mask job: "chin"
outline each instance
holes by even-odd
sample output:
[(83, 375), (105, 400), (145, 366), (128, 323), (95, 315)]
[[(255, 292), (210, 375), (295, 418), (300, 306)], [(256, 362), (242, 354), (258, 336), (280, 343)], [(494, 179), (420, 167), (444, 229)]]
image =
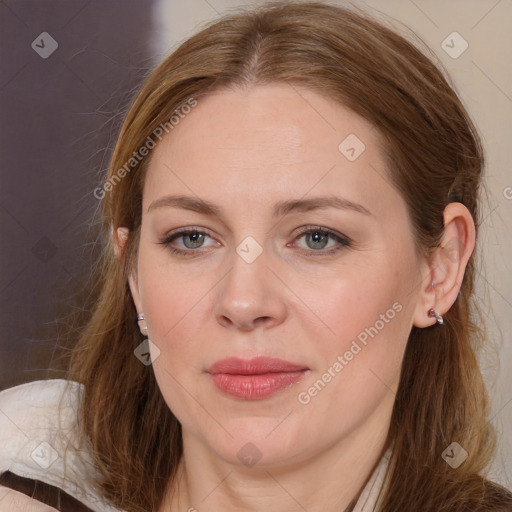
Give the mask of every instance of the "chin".
[(231, 464), (239, 465), (266, 467), (280, 466), (284, 464), (296, 462), (298, 458), (303, 458), (305, 453), (305, 444), (306, 440), (304, 434), (300, 435), (291, 431), (290, 426), (278, 425), (282, 419), (271, 418), (257, 419), (246, 418), (230, 423), (224, 423), (226, 430), (232, 434), (231, 436), (223, 430), (221, 435), (212, 440), (209, 436), (203, 437), (203, 441), (221, 458)]

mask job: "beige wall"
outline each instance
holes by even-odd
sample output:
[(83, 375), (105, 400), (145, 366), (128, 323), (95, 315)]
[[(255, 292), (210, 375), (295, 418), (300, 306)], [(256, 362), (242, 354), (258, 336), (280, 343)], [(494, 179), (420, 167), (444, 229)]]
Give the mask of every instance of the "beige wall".
[[(499, 457), (492, 470), (492, 477), (512, 489), (512, 265), (510, 257), (512, 253), (512, 171), (508, 160), (512, 137), (512, 66), (510, 57), (512, 48), (512, 2), (493, 0), (370, 0), (366, 2), (355, 2), (356, 6), (364, 7), (382, 17), (390, 16), (397, 21), (386, 19), (401, 31), (401, 21), (414, 30), (435, 52), (453, 78), (459, 93), (482, 134), (487, 154), (487, 186), (489, 194), (488, 204), (484, 205), (484, 219), (480, 245), (482, 260), (479, 277), (479, 287), (482, 306), (488, 318), (490, 337), (496, 341), (496, 351), (489, 350), (481, 362), (492, 390), (494, 421), (500, 432)], [(190, 0), (186, 1), (166, 0), (155, 8), (155, 19), (158, 28), (153, 42), (156, 60), (177, 42), (193, 33), (198, 24), (216, 17), (231, 8), (265, 2), (226, 0)], [(440, 45), (454, 31), (458, 32), (469, 45), (456, 59), (447, 54)], [(462, 48), (463, 40), (454, 40), (452, 53)], [(339, 4), (348, 4), (340, 0)]]

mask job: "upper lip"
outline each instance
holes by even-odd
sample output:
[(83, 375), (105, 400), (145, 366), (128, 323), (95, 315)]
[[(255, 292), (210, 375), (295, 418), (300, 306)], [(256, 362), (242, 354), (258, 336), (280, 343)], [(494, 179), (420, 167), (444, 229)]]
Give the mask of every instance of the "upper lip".
[(303, 365), (293, 363), (282, 359), (266, 357), (257, 357), (249, 359), (231, 357), (220, 360), (213, 364), (207, 371), (211, 374), (217, 374), (222, 373), (226, 374), (249, 375), (284, 372), (292, 372), (310, 369)]

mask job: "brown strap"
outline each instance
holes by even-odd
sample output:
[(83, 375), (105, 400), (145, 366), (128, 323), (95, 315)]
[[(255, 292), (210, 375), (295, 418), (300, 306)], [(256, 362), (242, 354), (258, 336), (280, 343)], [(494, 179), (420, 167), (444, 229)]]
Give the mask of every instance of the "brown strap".
[(25, 494), (34, 499), (52, 507), (61, 512), (94, 512), (94, 511), (72, 496), (68, 494), (59, 488), (38, 480), (35, 480), (19, 476), (9, 471), (0, 474), (0, 485), (10, 488), (21, 493)]

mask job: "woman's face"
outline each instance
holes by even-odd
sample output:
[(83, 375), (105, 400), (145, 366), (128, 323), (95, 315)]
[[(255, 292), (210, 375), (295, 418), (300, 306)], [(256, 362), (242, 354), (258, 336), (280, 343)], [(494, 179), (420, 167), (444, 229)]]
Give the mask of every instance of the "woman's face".
[[(146, 316), (149, 338), (161, 352), (152, 365), (165, 401), (182, 425), (185, 444), (192, 439), (210, 454), (241, 465), (299, 463), (335, 445), (362, 437), (383, 439), (388, 428), (406, 342), (419, 307), (424, 261), (417, 255), (404, 199), (390, 183), (382, 158), (377, 131), (362, 118), (338, 104), (301, 87), (281, 84), (255, 87), (245, 91), (222, 90), (199, 100), (197, 105), (156, 147), (144, 182), (142, 223), (136, 279), (130, 281), (136, 308)], [(278, 358), (297, 366), (245, 366), (245, 371), (229, 364), (214, 375), (213, 364), (227, 358), (252, 359), (257, 357)], [(160, 243), (185, 228), (196, 232), (176, 236), (167, 246)], [(196, 207), (202, 200), (215, 207), (211, 213)], [(167, 196), (184, 196), (188, 202), (166, 200)]]

